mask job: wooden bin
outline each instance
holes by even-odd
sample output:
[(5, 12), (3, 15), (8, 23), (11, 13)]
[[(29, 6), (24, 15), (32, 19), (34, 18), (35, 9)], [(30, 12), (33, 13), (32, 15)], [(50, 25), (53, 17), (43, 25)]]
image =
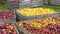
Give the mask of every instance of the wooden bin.
[(50, 4), (55, 5), (56, 4), (56, 0), (50, 0)]
[(31, 6), (32, 5), (31, 7), (34, 7), (43, 5), (43, 0), (32, 0)]
[(50, 4), (55, 5), (60, 5), (60, 0), (50, 0)]
[(44, 5), (45, 4), (48, 4), (49, 3), (48, 0), (43, 0)]
[(18, 0), (8, 0), (8, 8), (11, 9), (15, 9), (19, 8), (19, 4)]
[(31, 0), (29, 1), (21, 1), (21, 3), (19, 3), (19, 8), (24, 8), (31, 7)]
[(60, 5), (60, 0), (56, 0), (56, 5)]
[(32, 0), (26, 1), (28, 0), (24, 1), (26, 0), (8, 0), (8, 5), (9, 9), (14, 9), (23, 8), (34, 7), (43, 5), (43, 0)]
[[(29, 20), (20, 21), (20, 23), (25, 23), (26, 21), (32, 23), (31, 21), (41, 19), (42, 21), (42, 18), (45, 19), (46, 18), (51, 18), (49, 17), (56, 18), (60, 18), (60, 14), (58, 13), (55, 14), (45, 15), (47, 17), (44, 17), (44, 18), (43, 17), (40, 18), (30, 20), (28, 19)], [(18, 30), (23, 32), (25, 34), (33, 34), (31, 33), (24, 28), (19, 26), (18, 27), (19, 22), (14, 24), (17, 26)]]

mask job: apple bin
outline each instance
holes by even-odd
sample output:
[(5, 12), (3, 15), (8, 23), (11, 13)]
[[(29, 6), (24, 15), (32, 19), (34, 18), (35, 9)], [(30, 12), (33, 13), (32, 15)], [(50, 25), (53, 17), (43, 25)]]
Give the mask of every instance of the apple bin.
[(15, 11), (9, 10), (0, 10), (0, 22), (14, 22), (16, 20)]
[[(15, 10), (16, 14), (17, 17), (18, 15), (17, 19), (20, 20), (25, 20), (38, 18), (43, 17), (42, 15), (51, 14), (56, 13), (58, 13), (53, 10), (54, 9), (47, 8), (25, 8), (21, 9)], [(45, 17), (45, 16), (44, 15), (44, 17)]]
[(14, 23), (12, 22), (0, 22), (0, 34), (19, 34), (19, 33), (16, 28)]
[(60, 13), (55, 13), (57, 14), (44, 15), (42, 15), (47, 17), (42, 18), (44, 17), (41, 18), (29, 20), (26, 20), (15, 23), (15, 24), (19, 30), (23, 32), (25, 34), (56, 34), (54, 33), (59, 34), (60, 33), (59, 29), (60, 31)]

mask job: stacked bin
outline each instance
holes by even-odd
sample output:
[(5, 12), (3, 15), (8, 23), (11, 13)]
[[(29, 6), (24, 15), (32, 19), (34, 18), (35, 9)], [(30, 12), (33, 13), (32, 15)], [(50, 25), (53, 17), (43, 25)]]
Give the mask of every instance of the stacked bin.
[(48, 4), (48, 0), (43, 0), (44, 5), (45, 4)]
[(19, 8), (26, 8), (31, 7), (31, 0), (22, 0), (19, 4)]
[(50, 4), (55, 5), (56, 4), (56, 0), (50, 0)]
[[(16, 16), (15, 16), (15, 12), (11, 10), (0, 10), (0, 25), (2, 26), (0, 28), (1, 28), (1, 30), (4, 30), (4, 31), (2, 31), (3, 32), (3, 34), (8, 34), (9, 33), (9, 34), (11, 33), (14, 34), (14, 32), (15, 32), (15, 34), (19, 34), (19, 32), (18, 32), (17, 28), (16, 28), (15, 23), (16, 23)], [(7, 30), (12, 27), (11, 32), (9, 32), (10, 30)], [(0, 30), (0, 34), (2, 34)], [(9, 27), (9, 26), (11, 26), (11, 27)], [(6, 27), (9, 27), (9, 28)], [(12, 16), (12, 18), (11, 17)], [(7, 24), (9, 24), (7, 25)], [(10, 25), (8, 26), (8, 25)], [(15, 28), (13, 29), (13, 28)], [(4, 32), (6, 32), (4, 33)], [(14, 30), (15, 30), (15, 31)], [(8, 32), (8, 33), (7, 32)]]
[(31, 3), (32, 7), (40, 6), (43, 5), (43, 0), (32, 0), (32, 5)]
[(46, 4), (58, 5), (60, 5), (60, 0), (43, 0), (43, 3)]
[(56, 0), (56, 5), (60, 5), (60, 0)]
[(8, 0), (8, 8), (11, 9), (18, 9), (19, 7), (19, 0)]
[(55, 5), (60, 5), (60, 0), (50, 0), (50, 4)]
[(9, 9), (13, 9), (24, 8), (32, 7), (39, 6), (43, 5), (43, 0), (8, 0), (8, 3)]
[(43, 0), (26, 0), (28, 1), (24, 0), (26, 1), (23, 0), (20, 4), (19, 2), (19, 8), (23, 8), (34, 7), (43, 5)]

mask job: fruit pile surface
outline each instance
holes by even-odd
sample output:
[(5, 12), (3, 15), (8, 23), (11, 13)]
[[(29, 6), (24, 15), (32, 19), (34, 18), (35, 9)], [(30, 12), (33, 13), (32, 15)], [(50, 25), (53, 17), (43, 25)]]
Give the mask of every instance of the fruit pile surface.
[(14, 14), (13, 11), (9, 10), (0, 10), (0, 19), (10, 19), (14, 18)]
[(5, 24), (0, 24), (0, 34), (17, 34), (17, 33), (15, 29), (13, 24), (11, 23), (3, 23)]
[(37, 20), (27, 21), (19, 22), (18, 24), (19, 26), (24, 28), (29, 32), (33, 34), (60, 34), (60, 22), (59, 24), (60, 20), (60, 19), (56, 18), (44, 18), (46, 19), (41, 19)]
[(22, 9), (18, 9), (18, 12), (24, 16), (34, 16), (38, 15), (49, 14), (56, 13), (53, 9), (45, 8), (26, 8)]

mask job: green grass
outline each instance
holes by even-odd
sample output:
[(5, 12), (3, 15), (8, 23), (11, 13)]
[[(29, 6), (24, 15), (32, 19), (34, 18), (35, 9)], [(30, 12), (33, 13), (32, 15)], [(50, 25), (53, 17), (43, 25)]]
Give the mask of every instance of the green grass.
[(7, 10), (8, 8), (8, 6), (4, 5), (0, 5), (0, 10)]
[[(38, 6), (38, 8), (42, 7), (43, 8), (50, 8), (55, 10), (56, 11), (60, 12), (60, 6), (48, 5), (44, 5), (42, 6)], [(7, 10), (8, 8), (8, 6), (4, 5), (1, 6), (0, 4), (0, 10)]]
[(49, 8), (53, 9), (58, 12), (60, 12), (60, 6), (48, 5), (44, 5), (42, 6), (38, 6), (38, 9), (40, 7), (45, 8)]

